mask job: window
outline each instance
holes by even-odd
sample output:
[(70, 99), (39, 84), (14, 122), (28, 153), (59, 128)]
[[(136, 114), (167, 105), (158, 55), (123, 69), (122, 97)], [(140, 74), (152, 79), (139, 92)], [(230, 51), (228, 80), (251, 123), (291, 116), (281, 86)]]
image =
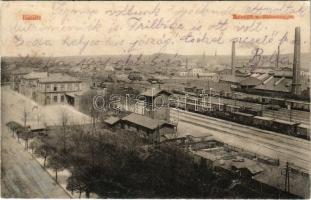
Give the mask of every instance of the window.
[(46, 96), (46, 104), (50, 104), (50, 96)]
[(63, 84), (62, 83), (60, 87), (62, 91), (64, 91), (65, 85)]
[(50, 89), (50, 84), (46, 84), (46, 89)]
[(56, 94), (54, 97), (54, 102), (57, 102), (58, 98), (58, 96)]
[(72, 90), (72, 84), (68, 83), (68, 89), (69, 91)]
[(61, 98), (61, 102), (64, 102), (64, 95), (62, 95)]
[(53, 91), (57, 91), (57, 85), (54, 85), (54, 87)]

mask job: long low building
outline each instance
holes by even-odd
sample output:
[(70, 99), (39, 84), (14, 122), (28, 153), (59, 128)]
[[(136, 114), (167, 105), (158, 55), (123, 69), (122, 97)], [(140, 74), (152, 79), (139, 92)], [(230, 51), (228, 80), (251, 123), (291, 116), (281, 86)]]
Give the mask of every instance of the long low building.
[(168, 138), (175, 134), (176, 130), (176, 128), (174, 124), (168, 122), (163, 120), (153, 119), (149, 117), (142, 115), (134, 113), (132, 113), (122, 118), (113, 117), (113, 116), (108, 118), (104, 120), (104, 124), (109, 127), (115, 129), (120, 128), (125, 129), (131, 131), (137, 132), (140, 137), (146, 140), (150, 143), (158, 143), (162, 141), (163, 139)]

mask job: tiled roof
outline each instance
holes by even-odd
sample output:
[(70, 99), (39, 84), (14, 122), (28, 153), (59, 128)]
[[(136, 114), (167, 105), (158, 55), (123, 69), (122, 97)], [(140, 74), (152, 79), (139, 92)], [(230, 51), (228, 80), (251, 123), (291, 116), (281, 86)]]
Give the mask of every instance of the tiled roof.
[(134, 113), (133, 113), (121, 119), (124, 121), (127, 121), (133, 123), (147, 128), (153, 130), (161, 126), (166, 123), (165, 121), (161, 120), (157, 120), (141, 115)]
[(47, 72), (32, 72), (28, 74), (27, 73), (24, 77), (23, 75), (23, 78), (28, 79), (39, 79), (47, 77)]
[(48, 74), (50, 75), (40, 79), (39, 82), (47, 83), (52, 82), (81, 82), (80, 80), (76, 78), (65, 74), (57, 73), (50, 73), (52, 74)]

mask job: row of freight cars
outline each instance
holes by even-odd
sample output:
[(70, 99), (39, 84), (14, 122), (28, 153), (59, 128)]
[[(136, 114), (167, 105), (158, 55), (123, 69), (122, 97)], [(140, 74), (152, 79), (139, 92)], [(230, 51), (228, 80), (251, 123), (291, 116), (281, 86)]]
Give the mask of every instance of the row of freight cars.
[(262, 116), (262, 111), (249, 108), (246, 108), (227, 104), (219, 103), (212, 103), (206, 106), (199, 105), (192, 101), (187, 100), (187, 104), (185, 107), (185, 101), (180, 100), (177, 106), (180, 110), (181, 109), (205, 115), (231, 121), (238, 123), (256, 127), (261, 129), (273, 131), (288, 135), (305, 139), (310, 140), (310, 130), (308, 126), (303, 124), (276, 119), (271, 118)]
[(209, 95), (220, 96), (224, 98), (232, 99), (236, 99), (236, 100), (267, 105), (268, 104), (277, 105), (284, 108), (288, 108), (288, 105), (290, 105), (292, 109), (300, 110), (305, 111), (310, 111), (310, 102), (294, 100), (292, 99), (278, 98), (274, 97), (262, 96), (248, 94), (244, 94), (236, 92), (236, 93), (231, 92), (217, 91), (212, 90), (212, 91), (208, 90), (204, 91), (203, 89), (199, 88), (191, 87), (193, 88), (185, 88), (185, 91), (177, 90), (173, 90), (172, 92), (176, 94), (187, 94), (190, 96), (199, 97), (204, 93), (208, 94)]

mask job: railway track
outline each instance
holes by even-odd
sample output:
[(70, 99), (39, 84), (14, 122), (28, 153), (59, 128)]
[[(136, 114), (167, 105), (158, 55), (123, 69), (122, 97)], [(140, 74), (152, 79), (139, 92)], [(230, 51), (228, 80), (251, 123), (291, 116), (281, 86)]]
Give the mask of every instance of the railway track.
[[(254, 127), (241, 124), (224, 120), (207, 116), (191, 112), (180, 110), (179, 112), (182, 116), (186, 116), (187, 118), (191, 118), (203, 122), (207, 122), (211, 124), (217, 125), (224, 128), (228, 128), (231, 130), (235, 130), (240, 131), (244, 133), (250, 134), (261, 137), (266, 139), (273, 140), (277, 139), (278, 142), (280, 142), (291, 145), (297, 145), (298, 142), (301, 147), (301, 145), (307, 150), (311, 150), (311, 142), (306, 140), (291, 136), (271, 131), (259, 129)], [(175, 118), (179, 116), (177, 116), (172, 113), (172, 114)], [(174, 110), (175, 114), (176, 114), (177, 110)], [(202, 118), (204, 119), (206, 120), (202, 120)]]
[[(184, 111), (180, 111), (179, 116), (179, 120), (186, 123), (204, 128), (232, 136), (238, 137), (265, 148), (277, 153), (280, 160), (294, 160), (296, 165), (308, 171), (310, 167), (310, 157), (311, 153), (310, 148), (310, 142), (298, 138), (294, 138), (289, 136), (283, 135), (269, 131), (265, 131), (251, 127), (246, 126), (238, 124), (201, 115)], [(176, 117), (177, 112), (173, 110), (172, 115)], [(260, 153), (259, 151), (254, 153)]]
[[(195, 120), (196, 122), (194, 123), (201, 125), (202, 125), (205, 127), (211, 128), (215, 130), (219, 130), (227, 133), (231, 133), (239, 136), (247, 138), (248, 137), (244, 135), (250, 133), (246, 131), (241, 129), (235, 128), (234, 127), (228, 128), (224, 125), (218, 124), (219, 123), (208, 122), (208, 126), (203, 124), (207, 122), (203, 120), (202, 120), (192, 117), (187, 116), (183, 116), (181, 120), (184, 121), (189, 121), (189, 119)], [(305, 154), (307, 156), (305, 153), (305, 151), (311, 150), (310, 149), (306, 147), (302, 148), (297, 148), (297, 150), (295, 150), (288, 147), (296, 148), (295, 144), (290, 143), (286, 142), (282, 142), (278, 145), (280, 146), (276, 146), (273, 142), (278, 142), (278, 140), (273, 138), (262, 138), (258, 135), (254, 134), (251, 135), (258, 137), (257, 141), (260, 142), (271, 145), (271, 146), (276, 147), (281, 147), (287, 150), (294, 151), (295, 151), (295, 153)]]
[[(284, 109), (282, 109), (278, 111), (266, 110), (263, 112), (263, 116), (268, 117), (280, 119), (288, 121), (290, 121), (289, 111)], [(301, 111), (297, 111), (293, 110), (292, 113), (292, 121), (299, 122), (308, 125), (310, 125), (310, 113), (305, 112)]]
[[(262, 104), (248, 102), (230, 99), (221, 98), (215, 97), (208, 97), (211, 98), (211, 102), (215, 103), (230, 104), (230, 105), (243, 106), (254, 108), (258, 110), (263, 110), (263, 116), (276, 118), (281, 119), (286, 121), (290, 121), (290, 114), (288, 110), (283, 108), (279, 110), (275, 111), (265, 109), (266, 105), (262, 105)], [(292, 121), (299, 122), (308, 125), (310, 125), (310, 112), (297, 110), (292, 110)], [(189, 102), (193, 102), (196, 100), (201, 99), (196, 97), (190, 96), (188, 96), (187, 99)], [(183, 95), (176, 95), (181, 99), (180, 102), (181, 103), (185, 102), (185, 96)]]

